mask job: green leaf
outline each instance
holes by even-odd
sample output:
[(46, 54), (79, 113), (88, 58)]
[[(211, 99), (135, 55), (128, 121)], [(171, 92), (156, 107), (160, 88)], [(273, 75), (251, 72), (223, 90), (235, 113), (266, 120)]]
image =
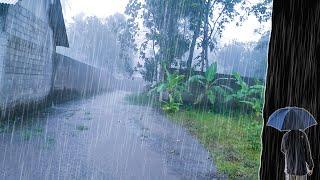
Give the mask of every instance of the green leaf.
[(263, 85), (257, 84), (250, 87), (256, 89), (261, 89), (261, 90), (265, 89), (265, 86)]
[(152, 87), (151, 88), (148, 93), (148, 95), (152, 95), (154, 93), (158, 92), (158, 89), (160, 85), (162, 85), (162, 83), (160, 84), (157, 84)]
[(180, 105), (180, 103), (170, 102), (169, 103), (165, 102), (164, 103), (162, 106), (162, 109), (166, 112), (171, 113), (175, 113), (180, 110), (181, 103)]
[(227, 94), (226, 90), (223, 88), (219, 86), (214, 86), (213, 89), (214, 92), (223, 96), (226, 96)]
[(217, 72), (217, 64), (216, 62), (210, 65), (212, 66), (209, 67), (205, 73), (206, 78), (208, 82), (210, 82), (214, 80), (216, 76)]
[(205, 83), (206, 78), (204, 76), (200, 75), (195, 75), (193, 76), (188, 79), (188, 83), (191, 83), (196, 82), (201, 84), (204, 85)]
[(230, 80), (232, 78), (219, 78), (213, 81), (215, 82), (212, 83), (216, 84), (220, 81), (225, 80)]
[(249, 88), (248, 86), (243, 80), (240, 74), (241, 73), (233, 73), (233, 75), (237, 81), (236, 83), (241, 86), (242, 89)]
[(238, 101), (241, 103), (246, 104), (252, 106), (254, 105), (254, 103), (250, 101)]
[(165, 83), (163, 83), (159, 85), (156, 89), (156, 90), (158, 93), (163, 92), (165, 91), (167, 87)]
[(228, 95), (226, 96), (224, 101), (227, 102), (229, 102), (234, 99), (234, 95), (232, 94), (230, 95)]
[(212, 91), (208, 91), (208, 98), (211, 104), (214, 105), (216, 101), (216, 94)]
[(231, 93), (235, 90), (230, 87), (226, 85), (220, 85), (220, 87), (224, 88), (226, 90), (230, 93)]

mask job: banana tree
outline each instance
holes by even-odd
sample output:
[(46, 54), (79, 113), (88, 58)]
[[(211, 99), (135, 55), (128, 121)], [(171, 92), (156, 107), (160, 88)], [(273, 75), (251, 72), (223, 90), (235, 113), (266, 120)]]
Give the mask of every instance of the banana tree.
[(166, 69), (165, 68), (166, 76), (166, 77), (164, 81), (158, 84), (153, 88), (151, 89), (150, 93), (156, 92), (159, 93), (167, 93), (168, 95), (168, 100), (165, 100), (161, 103), (163, 103), (162, 108), (164, 111), (171, 112), (175, 112), (179, 111), (179, 107), (181, 106), (183, 101), (182, 94), (186, 90), (184, 81), (185, 77), (184, 75), (180, 75), (176, 73), (171, 73)]
[(196, 83), (200, 85), (203, 89), (198, 95), (195, 100), (194, 104), (198, 104), (205, 101), (209, 100), (209, 102), (213, 105), (214, 105), (218, 96), (220, 95), (224, 96), (227, 95), (228, 91), (229, 91), (233, 90), (228, 86), (219, 84), (220, 80), (226, 80), (229, 78), (217, 78), (217, 63), (213, 63), (207, 70), (204, 74), (205, 75), (195, 75), (191, 77), (190, 77), (188, 81), (189, 85), (192, 83)]
[(260, 81), (256, 81), (255, 85), (249, 86), (243, 79), (239, 73), (234, 73), (233, 75), (236, 81), (240, 88), (236, 90), (233, 90), (233, 92), (226, 96), (226, 102), (233, 100), (240, 103), (245, 104), (250, 106), (253, 111), (257, 114), (255, 115), (260, 115), (262, 111), (263, 105), (263, 96), (265, 87)]

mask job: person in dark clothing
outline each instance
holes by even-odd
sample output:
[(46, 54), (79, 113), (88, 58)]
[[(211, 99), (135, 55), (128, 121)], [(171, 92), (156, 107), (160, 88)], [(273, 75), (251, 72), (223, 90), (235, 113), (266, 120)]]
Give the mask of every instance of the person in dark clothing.
[(285, 157), (285, 167), (286, 179), (289, 180), (302, 180), (307, 179), (307, 174), (312, 175), (314, 165), (311, 153), (310, 145), (308, 139), (307, 135), (302, 131), (298, 130), (292, 130), (288, 132), (283, 136), (283, 137), (281, 145), (281, 151), (284, 153)]

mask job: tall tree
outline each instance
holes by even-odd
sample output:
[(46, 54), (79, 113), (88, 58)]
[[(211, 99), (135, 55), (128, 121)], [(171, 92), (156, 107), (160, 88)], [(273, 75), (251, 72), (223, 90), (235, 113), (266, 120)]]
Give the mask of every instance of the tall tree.
[(107, 23), (108, 25), (116, 35), (117, 39), (116, 43), (118, 44), (119, 49), (118, 58), (118, 62), (113, 64), (117, 65), (118, 71), (127, 73), (130, 77), (133, 73), (133, 58), (134, 53), (137, 49), (135, 41), (135, 36), (137, 32), (138, 27), (136, 23), (134, 22), (133, 17), (126, 19), (124, 15), (117, 13), (107, 18)]
[[(215, 49), (217, 44), (217, 41), (221, 36), (226, 24), (230, 22), (235, 20), (235, 16), (240, 15), (237, 11), (235, 7), (239, 5), (243, 6), (245, 1), (241, 0), (189, 0), (193, 3), (189, 3), (189, 9), (191, 9), (189, 14), (190, 20), (190, 30), (193, 31), (193, 35), (189, 51), (189, 54), (187, 62), (187, 69), (191, 70), (192, 65), (194, 57), (194, 53), (196, 46), (198, 40), (200, 39), (199, 45), (201, 48), (200, 63), (202, 71), (209, 66), (209, 62), (208, 57), (209, 53)], [(241, 22), (245, 18), (239, 18)]]
[(204, 67), (205, 65), (208, 66), (208, 55), (209, 37), (209, 20), (211, 12), (212, 7), (211, 6), (212, 0), (209, 0), (204, 3), (205, 4), (204, 9), (204, 16), (205, 14), (204, 21), (203, 36), (202, 45), (201, 62), (201, 72), (204, 72)]
[[(280, 108), (288, 106), (297, 106), (305, 108), (313, 114), (316, 119), (320, 119), (320, 97), (319, 93), (320, 89), (320, 20), (320, 0), (292, 0), (288, 1), (280, 0), (273, 0), (272, 29), (269, 51), (265, 103), (263, 115), (265, 124), (272, 113)], [(276, 130), (270, 127), (264, 126), (262, 137), (262, 147), (263, 147), (261, 159), (260, 178), (264, 180), (277, 179), (284, 179), (284, 157), (280, 150), (280, 146), (283, 133)], [(313, 175), (308, 179), (320, 180), (320, 170), (319, 166), (320, 154), (320, 132), (319, 125), (305, 130), (309, 138), (315, 165)]]
[[(153, 76), (159, 81), (163, 80), (164, 74), (162, 68), (164, 64), (167, 68), (178, 64), (177, 60), (180, 59), (180, 69), (184, 63), (180, 58), (188, 51), (188, 58), (186, 63), (187, 69), (191, 72), (196, 47), (202, 49), (201, 54), (195, 58), (199, 59), (202, 71), (209, 66), (209, 53), (216, 49), (218, 40), (221, 36), (226, 24), (235, 20), (243, 21), (245, 19), (241, 16), (247, 16), (247, 13), (239, 14), (236, 7), (240, 6), (244, 12), (250, 11), (244, 8), (245, 6), (245, 0), (130, 0), (127, 7), (129, 9), (133, 9), (130, 14), (140, 14), (136, 12), (139, 11), (142, 16), (146, 32), (146, 41), (142, 43), (140, 50), (140, 57), (146, 61), (155, 62), (158, 64), (156, 68), (151, 68), (156, 71), (157, 76)], [(257, 14), (263, 14), (262, 9), (258, 6), (251, 9)], [(189, 26), (188, 31), (192, 31), (192, 38), (185, 34), (185, 29), (186, 25)], [(148, 56), (148, 51), (152, 47), (153, 51), (153, 57)], [(236, 16), (240, 16), (240, 18), (235, 18)], [(184, 32), (180, 31), (184, 28)], [(140, 8), (134, 8), (139, 6)]]
[(187, 61), (187, 68), (190, 72), (191, 71), (195, 48), (197, 43), (197, 39), (199, 38), (201, 29), (203, 12), (202, 9), (202, 1), (195, 1), (197, 2), (193, 2), (190, 7), (190, 15), (189, 13), (190, 19), (190, 30), (193, 31), (193, 34), (190, 47), (189, 49), (189, 53)]
[(131, 0), (127, 6), (127, 8), (132, 9), (131, 7), (135, 7), (140, 3), (140, 9), (135, 9), (135, 12), (140, 11), (143, 18), (143, 22), (147, 32), (145, 35), (146, 37), (146, 41), (142, 43), (140, 56), (146, 60), (146, 59), (150, 60), (150, 57), (147, 57), (145, 51), (149, 46), (150, 41), (152, 44), (153, 54), (159, 67), (157, 68), (158, 74), (157, 80), (159, 81), (163, 78), (164, 72), (162, 68), (164, 66), (171, 67), (175, 62), (176, 58), (183, 55), (185, 53), (181, 53), (183, 50), (182, 46), (185, 46), (185, 40), (179, 31), (181, 18), (185, 12), (185, 8), (184, 8), (186, 4), (184, 0), (147, 0), (143, 1), (135, 0)]

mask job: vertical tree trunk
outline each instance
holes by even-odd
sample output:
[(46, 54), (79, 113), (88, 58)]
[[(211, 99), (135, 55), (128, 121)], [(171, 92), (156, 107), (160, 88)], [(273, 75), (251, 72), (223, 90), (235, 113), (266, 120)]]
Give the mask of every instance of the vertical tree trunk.
[[(164, 0), (164, 17), (161, 29), (162, 37), (162, 38), (160, 41), (160, 55), (158, 73), (158, 82), (160, 82), (164, 80), (165, 69), (163, 67), (163, 63), (167, 57), (167, 49), (168, 45), (167, 40), (168, 24), (169, 10), (169, 4), (170, 0)], [(160, 103), (163, 99), (163, 94), (161, 91), (159, 97), (159, 101)]]
[(177, 23), (178, 25), (179, 10), (177, 9), (178, 7), (178, 1), (172, 0), (170, 2), (168, 18), (169, 18), (168, 23), (167, 30), (166, 35), (167, 33), (167, 44), (168, 46), (166, 47), (167, 51), (167, 57), (166, 59), (168, 63), (167, 66), (168, 68), (171, 67), (172, 63), (175, 62), (176, 52), (176, 45), (178, 38), (177, 39), (178, 30)]
[(156, 57), (155, 44), (155, 40), (152, 40), (152, 49), (154, 61), (155, 68), (153, 74), (152, 85), (156, 85), (156, 84), (158, 81), (158, 73), (159, 75), (158, 71), (159, 67), (157, 66), (159, 66), (158, 62), (158, 58)]
[(190, 74), (192, 69), (192, 64), (193, 60), (194, 52), (196, 44), (196, 42), (200, 34), (201, 22), (202, 20), (200, 15), (199, 20), (195, 29), (194, 32), (192, 39), (191, 45), (190, 47), (189, 54), (187, 62), (187, 69)]
[(209, 37), (209, 20), (210, 12), (211, 0), (209, 0), (205, 5), (205, 16), (204, 27), (203, 34), (204, 32), (202, 46), (201, 63), (201, 69), (202, 73), (204, 70), (205, 65), (207, 70), (208, 66), (208, 55)]
[[(320, 0), (292, 0), (288, 1), (280, 0), (274, 0), (272, 22), (272, 31), (269, 48), (268, 66), (266, 88), (264, 112), (263, 115), (265, 124), (272, 113), (279, 108), (290, 106), (297, 106), (302, 107), (310, 111), (318, 121), (320, 117), (320, 38)], [(265, 125), (262, 134), (262, 149), (260, 173), (260, 179), (267, 180), (280, 180), (284, 179), (284, 156), (280, 151), (280, 146), (283, 133)], [(320, 135), (319, 126), (309, 128), (306, 132), (309, 138), (315, 165), (313, 175), (308, 179), (320, 180), (320, 174), (319, 163), (320, 157)]]

